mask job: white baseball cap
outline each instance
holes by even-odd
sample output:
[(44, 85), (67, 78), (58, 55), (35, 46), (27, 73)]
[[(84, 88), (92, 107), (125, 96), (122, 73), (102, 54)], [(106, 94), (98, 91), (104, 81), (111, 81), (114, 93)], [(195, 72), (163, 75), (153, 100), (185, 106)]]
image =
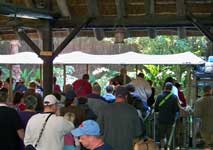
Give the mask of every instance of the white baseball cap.
[(44, 106), (52, 105), (58, 103), (59, 102), (55, 96), (51, 94), (50, 94), (46, 96), (45, 97), (43, 102)]

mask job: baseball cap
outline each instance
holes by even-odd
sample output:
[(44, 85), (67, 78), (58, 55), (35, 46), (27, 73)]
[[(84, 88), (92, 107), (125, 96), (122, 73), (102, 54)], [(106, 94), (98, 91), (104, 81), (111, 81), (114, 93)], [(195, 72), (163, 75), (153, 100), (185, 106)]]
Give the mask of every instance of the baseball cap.
[(72, 134), (77, 137), (84, 135), (97, 136), (101, 135), (100, 134), (100, 128), (97, 122), (93, 120), (85, 120), (87, 121), (83, 121), (79, 127), (71, 131)]
[(51, 94), (50, 94), (46, 96), (45, 97), (43, 102), (44, 106), (52, 105), (58, 103), (59, 102), (55, 96)]
[(123, 97), (127, 96), (129, 92), (128, 92), (127, 88), (123, 86), (119, 86), (116, 90), (115, 92), (115, 96), (118, 97)]
[(166, 82), (165, 84), (165, 88), (170, 89), (172, 89), (173, 85), (174, 84), (170, 82)]

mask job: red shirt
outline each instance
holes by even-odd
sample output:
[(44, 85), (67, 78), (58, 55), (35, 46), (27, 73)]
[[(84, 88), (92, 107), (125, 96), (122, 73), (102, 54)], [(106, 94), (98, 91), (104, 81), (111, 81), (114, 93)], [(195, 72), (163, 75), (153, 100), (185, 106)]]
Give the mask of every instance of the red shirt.
[(184, 95), (182, 91), (178, 90), (178, 96), (181, 102), (182, 102), (181, 106), (184, 107), (186, 107), (186, 100)]
[(78, 79), (80, 80), (76, 80), (73, 84), (73, 89), (75, 92), (77, 96), (77, 97), (84, 96), (85, 96), (92, 93), (92, 87), (90, 83), (86, 80), (82, 79)]

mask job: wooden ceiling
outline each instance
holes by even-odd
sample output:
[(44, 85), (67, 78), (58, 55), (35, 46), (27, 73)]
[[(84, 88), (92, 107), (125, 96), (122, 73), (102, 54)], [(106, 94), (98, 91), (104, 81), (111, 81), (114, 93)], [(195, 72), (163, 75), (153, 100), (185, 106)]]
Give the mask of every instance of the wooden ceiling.
[[(198, 29), (199, 25), (206, 31), (210, 31), (213, 25), (213, 0), (1, 0), (0, 5), (0, 40), (9, 40), (17, 38), (16, 33), (17, 29), (23, 29), (32, 38), (38, 38), (40, 29), (48, 25), (50, 25), (52, 29), (54, 37), (63, 37), (67, 35), (69, 31), (85, 22), (90, 17), (94, 19), (85, 27), (81, 30), (78, 36), (97, 36), (100, 40), (103, 37), (112, 37), (117, 27), (125, 29), (126, 36), (131, 37), (150, 36), (152, 39), (158, 35), (178, 35), (182, 38), (189, 36), (197, 36), (204, 35)], [(23, 19), (23, 16), (38, 17), (40, 19)], [(20, 13), (22, 17), (19, 17)]]

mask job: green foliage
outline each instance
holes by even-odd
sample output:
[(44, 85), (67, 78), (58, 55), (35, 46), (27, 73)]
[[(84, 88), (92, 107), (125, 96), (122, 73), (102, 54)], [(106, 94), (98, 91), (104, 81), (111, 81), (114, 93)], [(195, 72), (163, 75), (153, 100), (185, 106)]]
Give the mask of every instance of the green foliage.
[[(57, 84), (61, 85), (59, 86), (62, 87), (63, 87), (64, 81), (64, 76), (63, 65), (55, 65), (53, 69), (53, 74), (57, 79)], [(72, 74), (75, 70), (75, 69), (74, 67), (69, 65), (68, 67), (66, 64), (65, 68), (66, 66), (66, 79), (70, 82), (68, 83), (72, 82), (71, 83), (75, 80), (76, 80), (76, 78), (72, 76)]]
[(35, 68), (29, 69), (25, 68), (22, 72), (21, 74), (21, 78), (25, 80), (25, 85), (28, 85), (30, 81), (38, 79), (40, 79), (40, 69), (39, 68)]
[(90, 81), (93, 85), (94, 82), (98, 82), (102, 88), (102, 94), (105, 93), (105, 88), (109, 83), (110, 79), (116, 76), (117, 74), (118, 76), (118, 72), (114, 70), (108, 70), (110, 69), (103, 67), (99, 67), (101, 68), (98, 68), (95, 70), (93, 72), (90, 76)]
[[(199, 56), (200, 56), (204, 53), (207, 48), (207, 41), (205, 37), (188, 37), (185, 39), (179, 39), (178, 36), (158, 36), (154, 39), (150, 39), (149, 37), (144, 37), (132, 38), (127, 41), (129, 44), (133, 44), (137, 45), (137, 52), (143, 53), (146, 54), (154, 54), (158, 55), (171, 54), (181, 53), (183, 52), (190, 51), (194, 53)], [(146, 78), (152, 80), (156, 86), (162, 86), (162, 85), (164, 81), (168, 76), (172, 76), (178, 80), (178, 82), (183, 83), (183, 85), (186, 85), (186, 71), (187, 67), (183, 65), (169, 65), (171, 66), (165, 65), (146, 65), (142, 67), (144, 67), (144, 71)]]
[(1, 64), (0, 68), (2, 72), (2, 78), (0, 79), (4, 80), (9, 77), (9, 73), (10, 75), (9, 70), (6, 66), (2, 65)]

